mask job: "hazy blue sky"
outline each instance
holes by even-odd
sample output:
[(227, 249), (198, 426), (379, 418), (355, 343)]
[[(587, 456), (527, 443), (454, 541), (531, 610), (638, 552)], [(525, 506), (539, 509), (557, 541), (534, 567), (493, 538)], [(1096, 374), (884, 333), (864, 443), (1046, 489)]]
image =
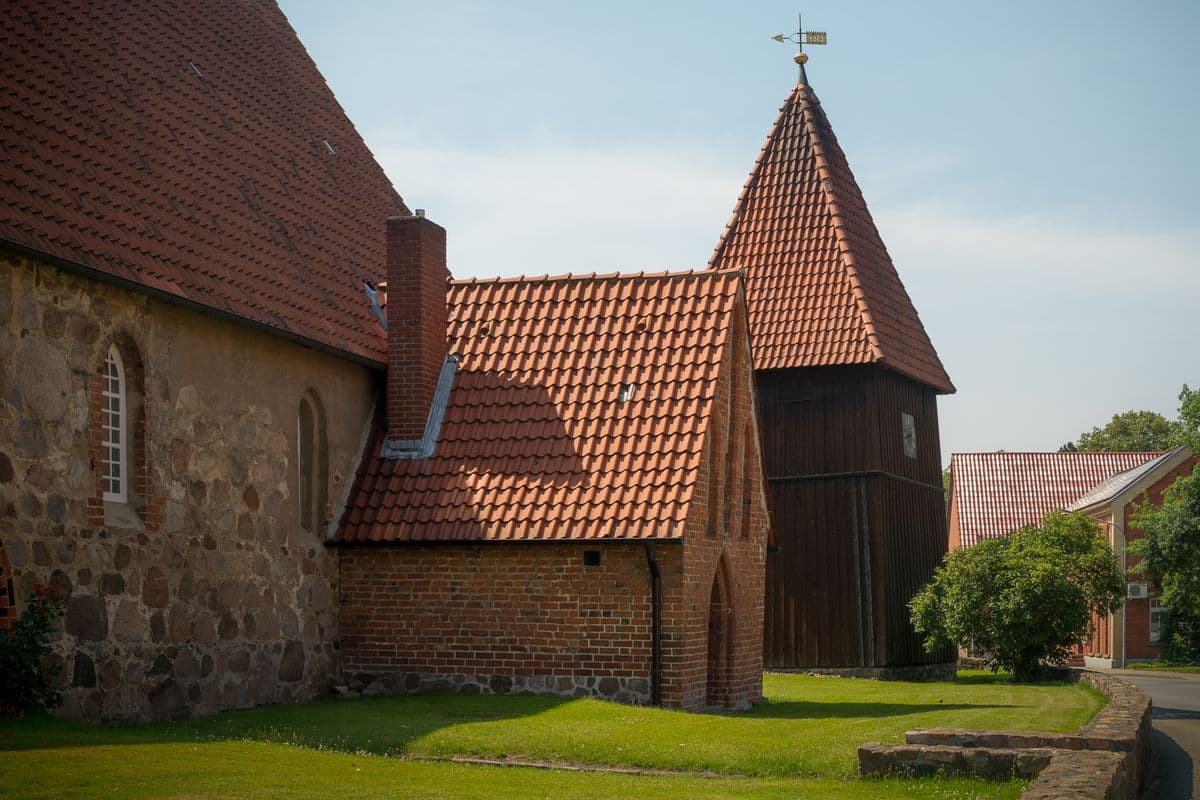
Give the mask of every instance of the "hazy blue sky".
[[(831, 120), (902, 277), (959, 392), (941, 401), (943, 451), (1051, 449), (1122, 410), (1145, 407), (1173, 415), (1181, 383), (1200, 384), (1200, 94), (1196, 76), (1200, 2), (806, 2), (806, 28), (829, 31), (829, 47), (814, 48), (807, 73)], [(282, 0), (282, 6), (347, 111), (411, 208), (421, 207), (448, 229), (451, 268), (456, 276), (704, 267), (780, 104), (795, 81), (790, 49), (768, 37), (795, 30), (796, 6), (788, 3), (425, 3)]]

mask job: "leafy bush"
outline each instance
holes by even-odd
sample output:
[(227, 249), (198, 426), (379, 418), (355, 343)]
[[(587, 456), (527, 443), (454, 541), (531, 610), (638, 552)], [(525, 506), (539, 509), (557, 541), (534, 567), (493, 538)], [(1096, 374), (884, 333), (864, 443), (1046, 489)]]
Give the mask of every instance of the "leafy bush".
[(37, 710), (49, 710), (57, 706), (62, 694), (53, 687), (52, 681), (58, 671), (43, 666), (51, 650), (51, 638), (57, 622), (63, 612), (63, 605), (50, 588), (35, 584), (35, 590), (25, 610), (8, 631), (0, 631), (0, 715), (14, 715)]
[(953, 642), (986, 655), (991, 670), (1008, 669), (1016, 681), (1035, 679), (1048, 663), (1061, 663), (1088, 634), (1092, 615), (1117, 610), (1125, 593), (1125, 583), (1117, 559), (1095, 522), (1083, 515), (1060, 512), (1049, 515), (1041, 527), (1027, 526), (1008, 536), (949, 553), (931, 581), (910, 601), (911, 619), (927, 650), (932, 653)]

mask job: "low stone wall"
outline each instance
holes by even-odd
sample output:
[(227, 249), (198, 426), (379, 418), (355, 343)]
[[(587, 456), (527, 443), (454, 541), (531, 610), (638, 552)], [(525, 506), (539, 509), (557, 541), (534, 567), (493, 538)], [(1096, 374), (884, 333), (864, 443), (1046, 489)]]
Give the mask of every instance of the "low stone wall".
[(1136, 800), (1139, 786), (1133, 776), (1131, 766), (1134, 760), (1131, 754), (1095, 751), (1056, 751), (1051, 762), (1021, 796), (1022, 800)]
[(1050, 765), (1055, 751), (1047, 749), (1009, 749), (931, 745), (899, 745), (867, 744), (858, 749), (860, 772), (863, 776), (879, 776), (891, 774), (907, 774), (927, 776), (939, 773), (947, 775), (975, 775), (1004, 781), (1013, 778), (1033, 779)]
[(1065, 797), (1113, 800), (1134, 800), (1145, 778), (1150, 756), (1150, 697), (1135, 686), (1112, 676), (1089, 672), (1073, 671), (1072, 677), (1103, 692), (1110, 702), (1093, 720), (1073, 734), (952, 729), (942, 728), (908, 731), (905, 745), (870, 744), (859, 748), (860, 774), (867, 777), (888, 774), (973, 773), (995, 778), (1037, 777), (1023, 796), (1023, 800), (1046, 800)]

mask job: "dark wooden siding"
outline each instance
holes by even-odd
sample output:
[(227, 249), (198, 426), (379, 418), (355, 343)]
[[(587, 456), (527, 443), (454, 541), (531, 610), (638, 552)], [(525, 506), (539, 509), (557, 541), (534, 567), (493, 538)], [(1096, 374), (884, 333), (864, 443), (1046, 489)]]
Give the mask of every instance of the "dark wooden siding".
[[(757, 382), (772, 513), (780, 550), (768, 556), (764, 658), (769, 667), (786, 668), (901, 665), (946, 659), (949, 655), (926, 656), (908, 622), (907, 602), (939, 563), (946, 548), (946, 525), (940, 485), (941, 468), (935, 393), (931, 389), (876, 367), (842, 367), (759, 373)], [(917, 458), (905, 456), (900, 412), (912, 413), (916, 424)]]

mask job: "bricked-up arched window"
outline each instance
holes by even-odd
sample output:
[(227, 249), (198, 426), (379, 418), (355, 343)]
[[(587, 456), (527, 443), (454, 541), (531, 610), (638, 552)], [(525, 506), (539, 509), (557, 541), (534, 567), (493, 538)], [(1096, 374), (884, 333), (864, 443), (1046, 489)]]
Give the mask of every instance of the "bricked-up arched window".
[(101, 375), (101, 430), (101, 476), (103, 499), (107, 502), (127, 503), (129, 496), (129, 459), (128, 436), (129, 419), (128, 398), (124, 367), (118, 349), (113, 345), (109, 349)]
[(304, 529), (310, 532), (318, 532), (324, 523), (328, 498), (328, 451), (324, 410), (315, 392), (309, 390), (299, 403), (297, 425), (298, 434), (297, 461), (298, 489), (297, 497), (299, 522)]
[(752, 455), (755, 450), (753, 446), (754, 426), (750, 423), (746, 423), (743, 441), (743, 457), (741, 485), (741, 510), (740, 525), (742, 538), (749, 538), (751, 532), (752, 482), (754, 465)]

